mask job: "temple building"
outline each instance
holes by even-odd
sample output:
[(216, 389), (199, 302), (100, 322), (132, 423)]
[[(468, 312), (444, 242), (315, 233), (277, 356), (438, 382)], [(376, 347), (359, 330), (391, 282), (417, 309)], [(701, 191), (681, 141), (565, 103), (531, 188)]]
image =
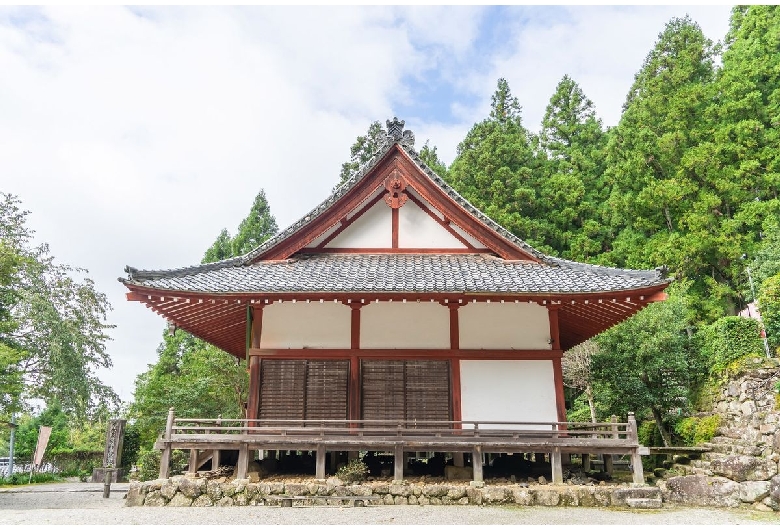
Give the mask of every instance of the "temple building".
[(668, 282), (662, 270), (626, 270), (566, 261), (539, 252), (480, 212), (425, 164), (414, 149), (414, 135), (398, 120), (388, 121), (388, 137), (370, 161), (308, 214), (246, 255), (218, 262), (170, 270), (143, 270), (127, 267), (128, 300), (141, 302), (176, 326), (248, 362), (249, 375), (248, 420), (323, 420), (486, 421), (509, 430), (514, 422), (566, 422), (561, 361), (563, 352), (627, 318), (654, 301), (663, 300)]

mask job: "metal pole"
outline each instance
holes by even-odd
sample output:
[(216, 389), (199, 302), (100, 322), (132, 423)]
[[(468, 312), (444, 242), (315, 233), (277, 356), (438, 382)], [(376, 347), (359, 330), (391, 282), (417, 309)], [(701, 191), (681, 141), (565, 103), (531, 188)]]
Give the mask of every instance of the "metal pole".
[[(749, 281), (751, 291), (751, 295), (754, 303), (756, 303), (756, 297), (751, 273), (749, 267), (746, 267), (746, 271)], [(767, 358), (771, 358), (771, 354), (769, 348), (767, 338), (765, 332), (763, 332), (762, 340), (763, 342), (765, 353)], [(759, 321), (761, 324), (763, 327), (763, 321)]]
[(9, 426), (10, 426), (9, 459), (7, 475), (10, 478), (13, 473), (14, 461), (15, 437), (15, 431), (17, 426), (16, 421), (16, 414), (12, 412), (11, 419)]

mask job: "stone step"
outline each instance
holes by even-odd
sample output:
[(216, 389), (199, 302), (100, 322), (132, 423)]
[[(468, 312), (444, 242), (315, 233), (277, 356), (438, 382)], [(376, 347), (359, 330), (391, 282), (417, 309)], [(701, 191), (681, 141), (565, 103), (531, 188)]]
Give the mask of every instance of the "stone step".
[(738, 438), (727, 436), (714, 436), (711, 441), (702, 445), (706, 447), (714, 445), (728, 445), (741, 446), (745, 447), (753, 445), (753, 442), (744, 440), (743, 438)]
[(662, 500), (659, 498), (630, 498), (625, 501), (631, 509), (660, 509), (662, 506)]

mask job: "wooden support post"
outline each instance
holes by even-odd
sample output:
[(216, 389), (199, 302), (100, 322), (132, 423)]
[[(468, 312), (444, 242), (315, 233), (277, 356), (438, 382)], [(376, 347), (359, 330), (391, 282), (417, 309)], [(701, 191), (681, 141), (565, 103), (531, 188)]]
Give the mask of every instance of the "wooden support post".
[(453, 463), (455, 467), (464, 467), (464, 454), (460, 452), (455, 452), (457, 453), (453, 453)]
[(614, 473), (614, 469), (613, 458), (611, 454), (602, 454), (604, 472), (610, 475), (610, 476)]
[(169, 478), (171, 450), (171, 438), (174, 419), (174, 409), (172, 406), (169, 410), (166, 425), (163, 441), (164, 441), (164, 448), (162, 451), (159, 476), (160, 479), (165, 479)]
[[(614, 473), (613, 456), (612, 454), (602, 454), (603, 467), (603, 471), (611, 476)], [(610, 418), (612, 434), (612, 438), (618, 439), (619, 435), (617, 425), (617, 416), (613, 415)]]
[(566, 466), (570, 466), (571, 464), (571, 454), (569, 453), (562, 453), (561, 457), (562, 463), (562, 464)]
[(326, 451), (324, 445), (318, 444), (316, 452), (316, 479), (325, 479), (325, 469)]
[[(636, 484), (645, 484), (643, 469), (643, 466), (639, 452), (638, 447), (631, 452), (631, 463), (633, 470), (633, 482)], [(636, 420), (633, 412), (629, 412), (628, 417), (627, 438), (638, 445), (638, 430)]]
[(478, 445), (474, 447), (472, 453), (473, 475), (473, 480), (476, 482), (481, 482), (484, 480), (483, 475), (482, 447)]
[(641, 458), (639, 454), (638, 450), (633, 450), (631, 454), (631, 462), (633, 470), (633, 480), (634, 484), (640, 485), (645, 483), (644, 477), (643, 466)]
[(212, 453), (212, 471), (216, 471), (218, 469), (220, 462), (220, 450), (214, 449)]
[(404, 462), (404, 457), (403, 446), (400, 444), (396, 444), (394, 448), (394, 480), (399, 482), (403, 481)]
[(236, 477), (239, 479), (245, 479), (247, 476), (249, 456), (249, 452), (248, 445), (244, 443), (240, 445), (238, 460), (236, 471)]
[(332, 474), (336, 472), (336, 465), (337, 453), (336, 451), (332, 451), (328, 453), (329, 455), (327, 468), (330, 473)]
[(552, 471), (552, 484), (562, 484), (563, 482), (562, 461), (560, 449), (556, 447), (550, 454), (550, 458)]
[(591, 455), (586, 453), (581, 454), (582, 462), (582, 466), (583, 472), (590, 472), (591, 470)]
[(198, 456), (198, 449), (191, 449), (190, 452), (188, 471), (189, 473), (193, 473), (197, 472), (198, 464), (197, 466)]
[(359, 452), (357, 451), (349, 451), (348, 454), (348, 461), (356, 460), (359, 459)]
[(534, 462), (538, 464), (539, 463), (544, 463), (545, 461), (545, 453), (534, 453)]

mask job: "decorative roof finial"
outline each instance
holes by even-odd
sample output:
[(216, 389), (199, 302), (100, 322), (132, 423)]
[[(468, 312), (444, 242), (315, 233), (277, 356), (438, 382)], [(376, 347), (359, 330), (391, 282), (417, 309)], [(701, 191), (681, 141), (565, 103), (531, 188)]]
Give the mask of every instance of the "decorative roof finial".
[(415, 140), (413, 132), (409, 130), (404, 130), (405, 122), (404, 120), (399, 120), (396, 116), (391, 120), (386, 120), (387, 132), (387, 142), (392, 143), (397, 142), (406, 147), (413, 149)]
[(405, 122), (404, 120), (400, 120), (396, 117), (394, 117), (393, 120), (386, 120), (387, 134), (389, 138), (393, 141), (400, 141), (402, 138)]

